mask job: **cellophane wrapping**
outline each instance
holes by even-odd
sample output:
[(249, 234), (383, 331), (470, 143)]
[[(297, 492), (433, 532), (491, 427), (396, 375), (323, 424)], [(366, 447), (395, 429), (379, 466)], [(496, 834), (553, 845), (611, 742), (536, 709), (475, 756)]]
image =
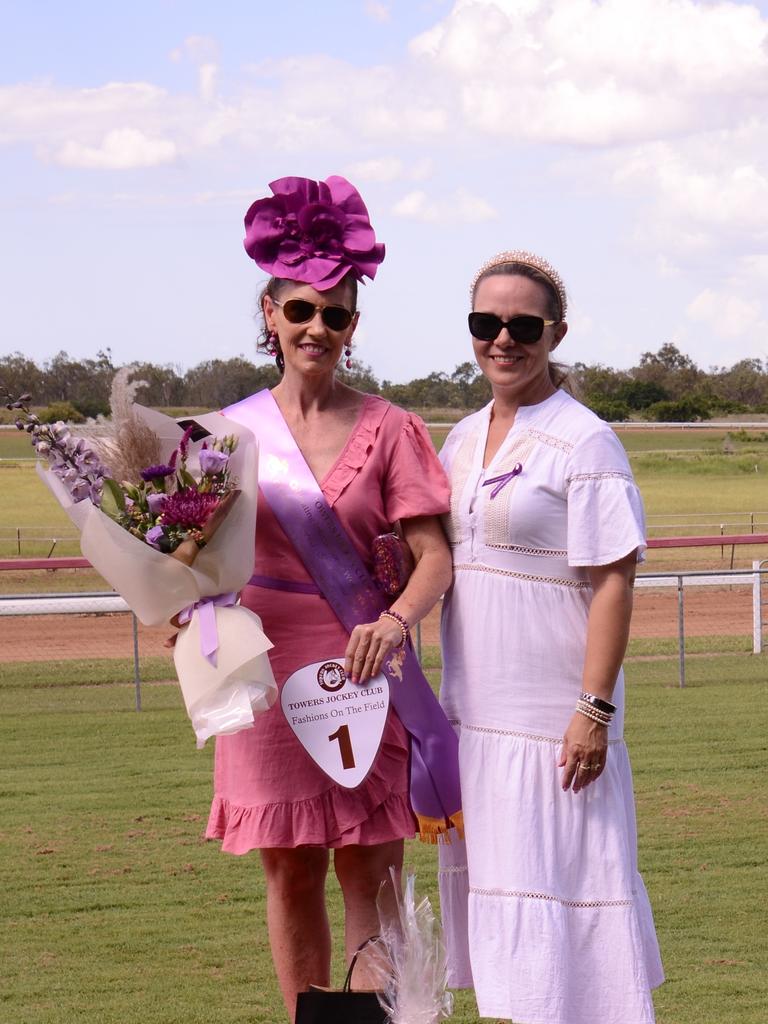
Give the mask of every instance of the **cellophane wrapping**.
[(437, 1024), (453, 1015), (453, 996), (447, 989), (447, 960), (440, 921), (435, 915), (427, 896), (417, 902), (414, 873), (407, 874), (402, 894), (398, 887), (395, 872), (391, 868), (392, 882), (397, 894), (397, 916), (392, 919), (388, 900), (386, 912), (380, 904), (380, 937), (376, 944), (379, 955), (371, 957), (367, 964), (375, 977), (380, 1002), (392, 1024)]

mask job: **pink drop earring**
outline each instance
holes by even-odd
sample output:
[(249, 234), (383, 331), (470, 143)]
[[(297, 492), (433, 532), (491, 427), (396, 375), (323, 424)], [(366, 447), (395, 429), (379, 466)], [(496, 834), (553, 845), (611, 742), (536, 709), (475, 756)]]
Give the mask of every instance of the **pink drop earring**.
[(344, 353), (345, 357), (345, 365), (347, 369), (351, 369), (352, 365), (351, 354), (352, 354), (350, 345), (351, 344), (347, 343)]
[(266, 351), (270, 356), (275, 357), (278, 352), (278, 335), (274, 330), (270, 330), (267, 335), (265, 346)]

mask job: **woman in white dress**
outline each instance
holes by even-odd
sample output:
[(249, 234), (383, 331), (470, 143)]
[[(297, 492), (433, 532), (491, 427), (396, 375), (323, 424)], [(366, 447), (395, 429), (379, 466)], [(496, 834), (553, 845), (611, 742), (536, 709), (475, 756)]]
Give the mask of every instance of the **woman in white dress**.
[(566, 335), (566, 292), (557, 273), (544, 259), (518, 250), (493, 257), (474, 277), (469, 321), (477, 363), (492, 386), (493, 402), (454, 427), (440, 455), (452, 483), (452, 505), (447, 525), (453, 551), (454, 581), (444, 605), (442, 703), (460, 732), (460, 760), (466, 840), (441, 847), (440, 889), (453, 987), (474, 987), (480, 1015), (527, 1024), (648, 1024), (655, 1019), (650, 991), (664, 980), (650, 907), (637, 867), (635, 817), (630, 767), (622, 736), (624, 689), (621, 665), (628, 637), (635, 566), (645, 547), (643, 507), (624, 450), (612, 430), (559, 386), (564, 376), (549, 356)]

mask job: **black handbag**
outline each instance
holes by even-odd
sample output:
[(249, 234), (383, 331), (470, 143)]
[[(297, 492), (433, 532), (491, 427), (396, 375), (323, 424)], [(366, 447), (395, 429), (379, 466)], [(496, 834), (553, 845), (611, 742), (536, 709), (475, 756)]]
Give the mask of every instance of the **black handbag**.
[(368, 939), (357, 950), (351, 961), (342, 990), (328, 990), (311, 986), (308, 991), (298, 993), (295, 1024), (388, 1024), (389, 1018), (380, 1004), (376, 991), (353, 991), (351, 987), (352, 975), (360, 953), (373, 939)]

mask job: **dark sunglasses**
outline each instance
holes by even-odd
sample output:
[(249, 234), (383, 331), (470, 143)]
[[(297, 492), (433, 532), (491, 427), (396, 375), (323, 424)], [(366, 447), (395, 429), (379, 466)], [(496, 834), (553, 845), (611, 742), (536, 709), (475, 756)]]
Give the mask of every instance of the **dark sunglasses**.
[(333, 331), (342, 331), (350, 326), (354, 314), (344, 307), (331, 305), (327, 306), (317, 306), (307, 300), (299, 299), (292, 299), (282, 302), (273, 298), (271, 302), (282, 308), (285, 319), (294, 324), (301, 324), (309, 322), (319, 310), (324, 326)]
[(524, 344), (533, 344), (541, 339), (545, 327), (559, 322), (554, 320), (546, 320), (541, 317), (530, 315), (517, 315), (505, 323), (495, 314), (479, 312), (471, 312), (468, 317), (469, 329), (473, 337), (482, 341), (493, 341), (498, 337), (503, 328), (507, 329), (511, 338), (515, 341)]

